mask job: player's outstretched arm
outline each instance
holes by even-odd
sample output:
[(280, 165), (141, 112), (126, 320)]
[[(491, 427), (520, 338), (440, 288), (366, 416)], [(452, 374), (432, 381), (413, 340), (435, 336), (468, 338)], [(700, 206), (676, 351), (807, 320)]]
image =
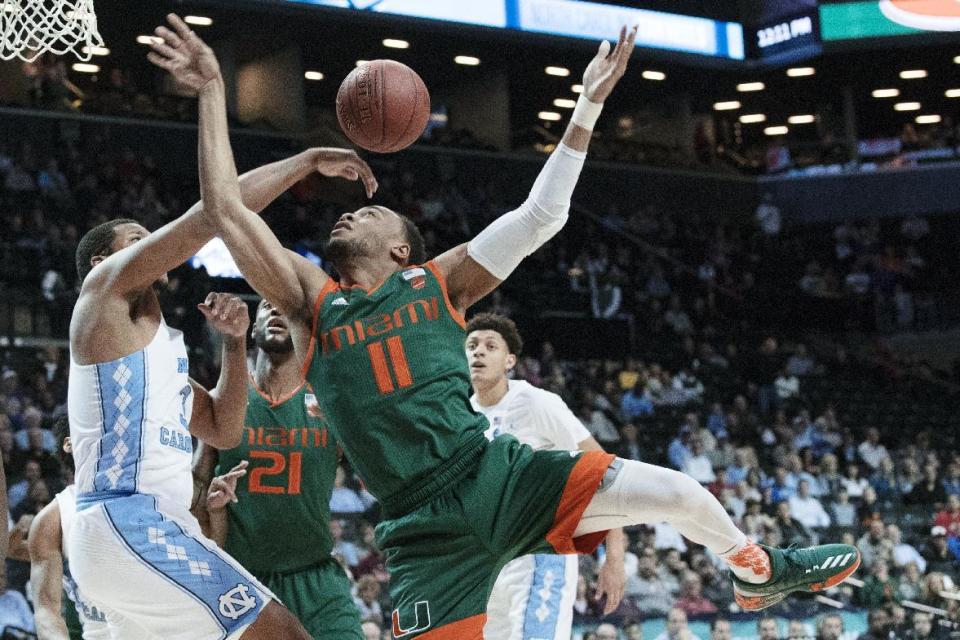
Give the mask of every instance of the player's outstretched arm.
[(31, 565), (30, 578), (33, 592), (34, 612), (37, 632), (39, 640), (69, 640), (69, 634), (64, 620), (61, 615), (61, 604), (63, 588), (63, 580), (62, 532), (58, 503), (54, 500), (43, 509), (32, 522), (28, 538), (28, 545)]
[(221, 547), (225, 547), (229, 529), (229, 521), (226, 508), (228, 504), (238, 502), (236, 491), (237, 484), (240, 478), (247, 474), (248, 461), (243, 460), (226, 473), (213, 479), (208, 489), (205, 508), (208, 514), (208, 531), (204, 533)]
[(247, 403), (246, 335), (250, 323), (249, 312), (246, 303), (237, 296), (221, 293), (210, 293), (205, 302), (198, 307), (212, 326), (223, 335), (223, 344), (221, 370), (217, 386), (209, 392), (191, 379), (194, 392), (193, 412), (190, 423), (190, 434), (219, 449), (231, 449), (239, 444), (243, 432)]
[(535, 182), (527, 199), (519, 208), (500, 217), (469, 243), (457, 247), (438, 257), (435, 262), (445, 276), (451, 300), (461, 312), (494, 290), (522, 261), (560, 231), (568, 218), (571, 197), (584, 162), (594, 126), (603, 104), (623, 75), (633, 49), (637, 26), (629, 30), (625, 26), (615, 47), (604, 41), (595, 57), (588, 66), (583, 77), (583, 91), (562, 141), (551, 155)]

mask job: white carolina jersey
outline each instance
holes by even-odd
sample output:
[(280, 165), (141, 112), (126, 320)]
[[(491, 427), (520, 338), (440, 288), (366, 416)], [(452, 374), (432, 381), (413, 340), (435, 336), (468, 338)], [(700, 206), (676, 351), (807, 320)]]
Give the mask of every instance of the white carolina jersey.
[[(110, 634), (105, 615), (101, 608), (84, 598), (68, 570), (63, 573), (63, 587), (69, 599), (73, 602), (83, 628), (83, 639), (88, 640), (110, 640)], [(65, 560), (69, 561), (68, 545), (69, 536), (76, 516), (76, 485), (70, 485), (55, 497), (59, 511), (62, 537), (61, 542), (62, 554)]]
[(490, 425), (485, 434), (490, 440), (502, 434), (509, 434), (536, 450), (576, 450), (581, 442), (591, 437), (589, 432), (558, 395), (536, 387), (523, 380), (509, 380), (507, 392), (498, 404), (487, 407), (480, 406), (475, 393), (471, 398), (473, 408), (486, 416)]
[[(487, 621), (484, 628), (484, 638), (490, 640), (567, 640), (571, 637), (573, 612), (578, 576), (578, 555), (526, 555), (511, 560), (498, 575), (487, 604)], [(480, 407), (476, 394), (470, 399), (474, 409), (487, 417), (490, 425), (485, 433), (490, 440), (507, 433), (536, 450), (574, 450), (591, 435), (558, 395), (536, 387), (523, 380), (509, 380), (507, 392), (500, 402), (490, 407)]]
[(177, 512), (189, 510), (193, 489), (191, 471), (192, 445), (189, 430), (194, 394), (188, 378), (188, 357), (181, 332), (167, 326), (163, 318), (153, 339), (144, 349), (110, 362), (82, 366), (71, 361), (68, 395), (68, 411), (76, 471), (76, 487), (81, 499), (137, 494), (146, 494), (155, 497), (161, 507)]

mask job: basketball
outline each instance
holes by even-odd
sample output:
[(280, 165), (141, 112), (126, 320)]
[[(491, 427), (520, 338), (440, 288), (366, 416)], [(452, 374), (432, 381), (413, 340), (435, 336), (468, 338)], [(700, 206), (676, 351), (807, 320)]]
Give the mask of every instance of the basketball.
[(374, 60), (356, 67), (342, 82), (336, 98), (336, 111), (339, 123), (346, 136), (356, 145), (377, 153), (389, 153), (399, 151), (409, 146), (421, 135), (427, 125), (430, 114), (430, 98), (427, 88), (419, 75), (408, 66), (393, 60)]

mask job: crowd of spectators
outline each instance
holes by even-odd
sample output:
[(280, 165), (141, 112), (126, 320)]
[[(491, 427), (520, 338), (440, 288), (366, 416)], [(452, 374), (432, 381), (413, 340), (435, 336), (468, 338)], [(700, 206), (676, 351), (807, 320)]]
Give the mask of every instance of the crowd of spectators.
[[(956, 585), (960, 546), (960, 457), (949, 440), (925, 430), (905, 437), (870, 423), (826, 399), (821, 390), (860, 375), (843, 350), (810, 350), (792, 331), (763, 332), (782, 300), (799, 292), (822, 292), (802, 269), (818, 251), (807, 246), (808, 233), (773, 228), (769, 211), (761, 221), (734, 221), (649, 204), (626, 212), (611, 205), (534, 256), (512, 285), (491, 298), (488, 307), (523, 318), (534, 298), (610, 320), (626, 314), (638, 320), (637, 358), (572, 358), (548, 343), (522, 357), (516, 375), (562, 395), (597, 440), (620, 456), (675, 467), (707, 486), (749, 534), (769, 545), (807, 545), (824, 539), (857, 543), (864, 553), (863, 588), (845, 586), (828, 595), (842, 606), (873, 609), (867, 639), (896, 637), (942, 637), (941, 624), (960, 620)], [(196, 188), (150, 156), (112, 146), (106, 133), (92, 140), (66, 140), (56, 154), (44, 153), (27, 144), (0, 146), (0, 200), (8, 213), (0, 233), (6, 293), (30, 292), (49, 309), (51, 337), (63, 337), (76, 286), (73, 256), (77, 239), (87, 228), (113, 217), (133, 217), (153, 229), (183, 211)], [(12, 559), (7, 568), (8, 600), (22, 599), (27, 591), (24, 539), (31, 517), (69, 481), (53, 454), (52, 423), (64, 413), (67, 353), (61, 346), (4, 349), (0, 363), (0, 447), (8, 477)], [(732, 592), (719, 561), (663, 524), (629, 530), (627, 598), (608, 624), (597, 627), (593, 638), (637, 638), (646, 619), (666, 617), (669, 637), (682, 637), (687, 620), (732, 613)], [(444, 181), (423, 181), (401, 164), (380, 166), (381, 200), (422, 225), (430, 253), (461, 241), (512, 204), (494, 181), (464, 180), (454, 171)], [(895, 291), (924, 273), (930, 222), (910, 217), (890, 228), (872, 223), (845, 225), (834, 234), (834, 260), (818, 263), (846, 280), (863, 257), (873, 266), (867, 291)], [(382, 626), (388, 611), (385, 561), (372, 536), (377, 510), (349, 471), (338, 475), (333, 505), (340, 516), (331, 525), (337, 552), (354, 575), (356, 602), (366, 618)], [(209, 384), (217, 377), (209, 336), (193, 306), (213, 285), (203, 272), (187, 267), (176, 270), (160, 295), (168, 323), (185, 329), (194, 378)], [(318, 205), (309, 180), (268, 214), (285, 244), (322, 257), (321, 243), (343, 205)], [(576, 608), (577, 622), (592, 625), (603, 606), (594, 599), (596, 559), (584, 557)], [(824, 613), (822, 606), (800, 597), (775, 610), (781, 616), (798, 619)], [(931, 620), (903, 607), (913, 601), (935, 610), (933, 635), (908, 635)], [(837, 617), (822, 617), (818, 637), (831, 638)], [(719, 619), (715, 637), (722, 638), (724, 619)], [(920, 402), (913, 409), (922, 419), (925, 406)]]

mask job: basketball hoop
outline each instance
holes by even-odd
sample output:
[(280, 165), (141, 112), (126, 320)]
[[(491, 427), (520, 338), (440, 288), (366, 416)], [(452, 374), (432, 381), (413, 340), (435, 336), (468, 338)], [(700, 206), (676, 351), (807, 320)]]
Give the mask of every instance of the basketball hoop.
[(72, 51), (80, 60), (90, 60), (95, 47), (103, 47), (103, 40), (98, 31), (93, 0), (0, 0), (0, 60), (11, 60), (16, 57), (28, 62), (32, 62), (48, 51), (60, 56)]

